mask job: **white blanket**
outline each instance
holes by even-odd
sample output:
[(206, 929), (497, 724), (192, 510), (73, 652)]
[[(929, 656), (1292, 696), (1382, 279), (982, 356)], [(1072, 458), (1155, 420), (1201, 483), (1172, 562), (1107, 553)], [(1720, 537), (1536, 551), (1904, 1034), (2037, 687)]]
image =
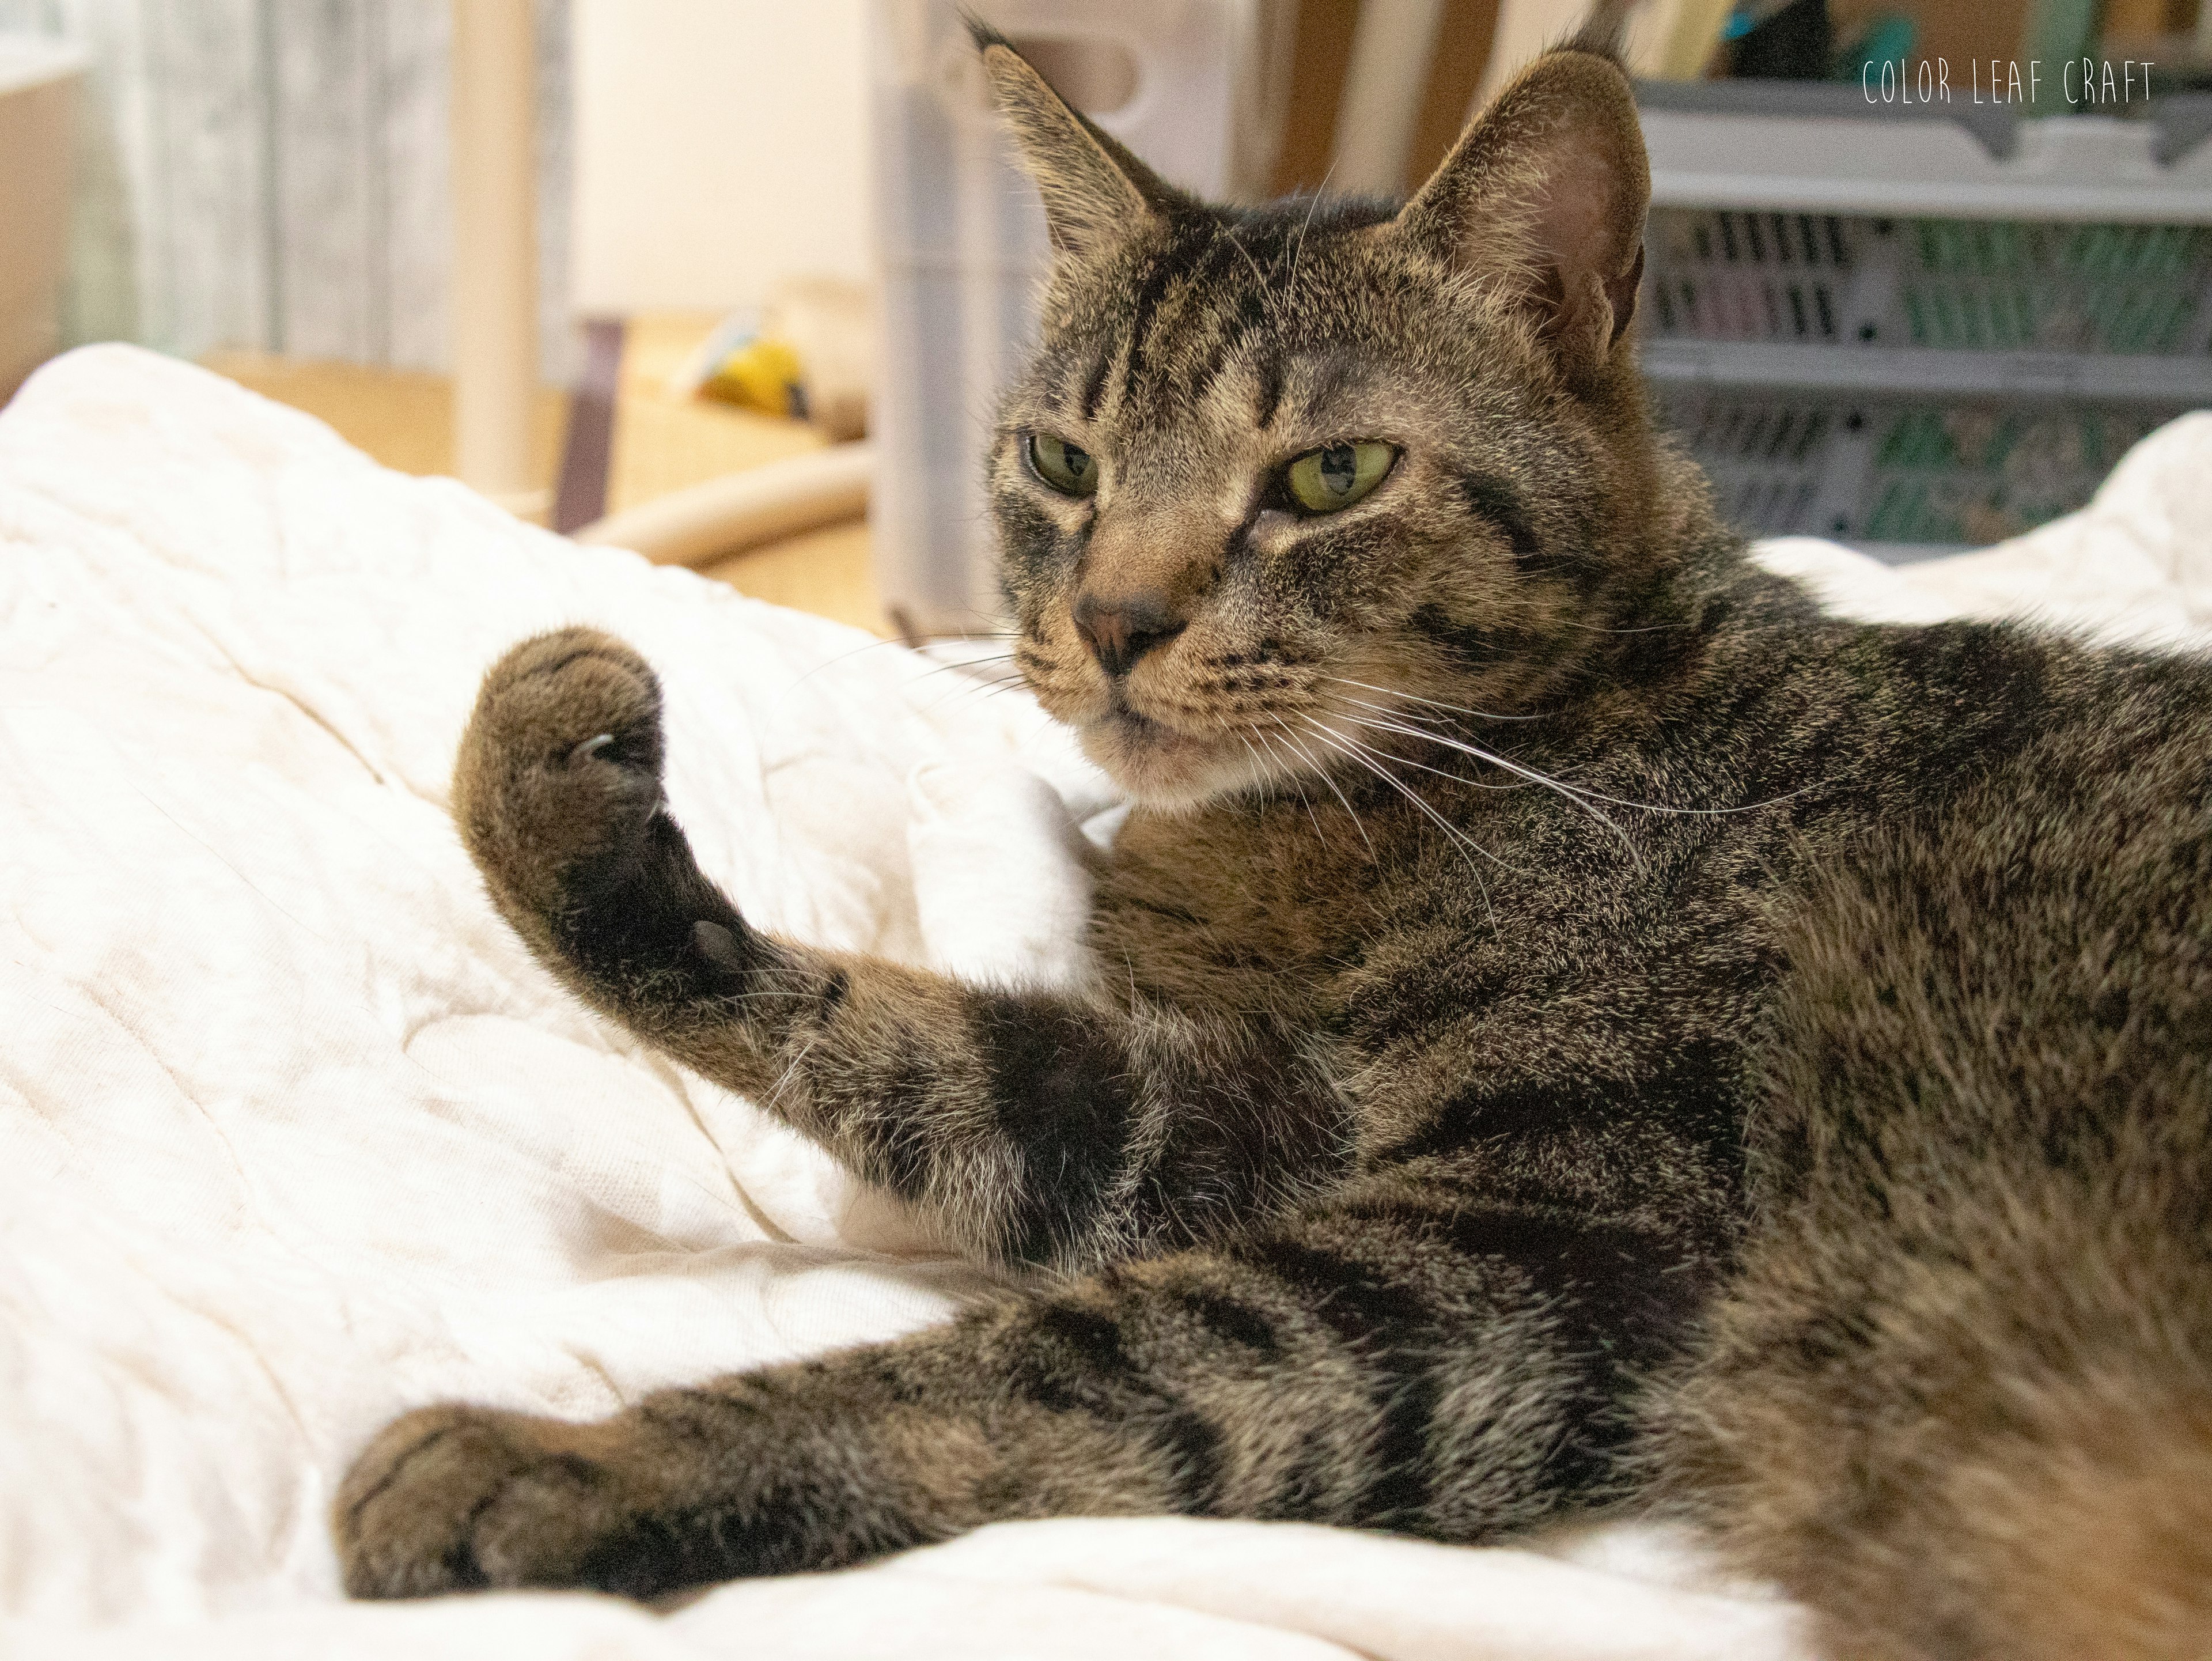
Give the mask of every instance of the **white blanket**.
[[(940, 1657), (1787, 1658), (1801, 1652), (1795, 1612), (1756, 1593), (1705, 1586), (1688, 1553), (1650, 1530), (1612, 1529), (1520, 1550), (1468, 1551), (1297, 1526), (1164, 1520), (1008, 1525), (859, 1571), (726, 1586), (666, 1615), (581, 1595), (495, 1596), (375, 1608), (340, 1600), (323, 1512), (351, 1452), (406, 1406), (455, 1396), (573, 1415), (602, 1415), (647, 1389), (908, 1329), (943, 1316), (981, 1281), (762, 1112), (644, 1050), (565, 998), (490, 911), (444, 812), (450, 757), (483, 667), (526, 633), (586, 620), (631, 639), (669, 684), (670, 793), (706, 867), (761, 923), (804, 938), (978, 973), (1065, 969), (1086, 895), (1070, 838), (1111, 796), (1029, 703), (833, 625), (520, 526), (456, 484), (385, 473), (312, 421), (169, 360), (114, 346), (77, 352), (41, 371), (0, 418), (0, 1652), (42, 1656)], [(2086, 513), (2003, 550), (1893, 573), (1819, 543), (1770, 551), (1868, 616), (2028, 609), (2106, 630), (2185, 636), (2212, 619), (2212, 417), (2195, 416), (2146, 441)]]

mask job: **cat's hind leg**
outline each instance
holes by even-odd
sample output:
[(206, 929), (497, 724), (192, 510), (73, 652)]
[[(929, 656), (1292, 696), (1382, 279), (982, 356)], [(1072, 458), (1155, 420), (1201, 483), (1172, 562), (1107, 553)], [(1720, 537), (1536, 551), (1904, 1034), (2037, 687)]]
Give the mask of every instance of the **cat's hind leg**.
[(487, 1586), (580, 1585), (640, 1597), (732, 1577), (830, 1568), (1002, 1520), (1078, 1515), (1193, 1514), (1321, 1521), (1471, 1542), (1527, 1525), (1605, 1483), (1632, 1378), (1662, 1351), (1691, 1275), (1668, 1242), (1603, 1224), (1577, 1226), (1413, 1183), (1381, 1179), (1336, 1205), (1201, 1250), (1128, 1263), (1000, 1301), (911, 1338), (654, 1395), (603, 1422), (575, 1424), (464, 1406), (434, 1407), (402, 1418), (369, 1445), (340, 1488), (332, 1519), (348, 1589), (359, 1597), (402, 1597)]
[[(1752, 1123), (1751, 1164), (1761, 1218), (1692, 1369), (1659, 1415), (1668, 1487), (1741, 1569), (1781, 1585), (1814, 1610), (1832, 1661), (2200, 1661), (2212, 1654), (2212, 930), (2204, 920), (2202, 784), (2189, 776), (2181, 810), (2150, 797), (2151, 768), (2096, 782), (2106, 812), (2089, 817), (2069, 769), (1995, 782), (1942, 835), (1913, 834), (1835, 873), (1786, 943), (1795, 972), (1778, 999), (1765, 1098)], [(2188, 863), (2171, 861), (2158, 822), (2186, 813)]]

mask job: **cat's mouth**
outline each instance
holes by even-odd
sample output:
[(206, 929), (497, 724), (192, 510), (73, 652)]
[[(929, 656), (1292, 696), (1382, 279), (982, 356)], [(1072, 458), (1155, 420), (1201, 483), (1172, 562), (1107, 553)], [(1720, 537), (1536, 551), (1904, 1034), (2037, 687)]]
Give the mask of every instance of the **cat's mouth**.
[(1079, 729), (1085, 752), (1138, 800), (1149, 806), (1170, 810), (1194, 807), (1253, 781), (1257, 776), (1249, 749), (1228, 733), (1192, 733), (1132, 707), (1117, 695), (1108, 707)]
[(1133, 708), (1117, 697), (1105, 713), (1091, 724), (1091, 731), (1100, 734), (1127, 756), (1147, 756), (1160, 761), (1189, 757), (1197, 752), (1211, 752), (1216, 746), (1202, 738), (1182, 731)]

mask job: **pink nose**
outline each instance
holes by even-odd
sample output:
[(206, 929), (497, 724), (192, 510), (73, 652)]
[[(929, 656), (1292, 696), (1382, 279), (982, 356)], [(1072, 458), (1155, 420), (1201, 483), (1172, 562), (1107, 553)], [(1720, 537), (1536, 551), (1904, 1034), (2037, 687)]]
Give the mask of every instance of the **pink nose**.
[(1123, 676), (1144, 654), (1174, 639), (1187, 625), (1188, 619), (1173, 613), (1162, 596), (1142, 593), (1109, 602), (1087, 591), (1078, 598), (1072, 612), (1076, 630), (1109, 676)]

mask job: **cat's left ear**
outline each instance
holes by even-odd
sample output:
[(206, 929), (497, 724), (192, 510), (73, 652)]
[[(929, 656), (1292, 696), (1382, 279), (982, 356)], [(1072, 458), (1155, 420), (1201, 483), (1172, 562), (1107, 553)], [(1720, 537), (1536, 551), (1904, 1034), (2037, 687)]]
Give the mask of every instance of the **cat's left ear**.
[(1550, 52), (1515, 78), (1473, 123), (1437, 171), (1396, 217), (1395, 228), (1452, 265), (1498, 283), (1529, 310), (1573, 378), (1595, 370), (1607, 361), (1632, 319), (1644, 262), (1643, 235), (1650, 190), (1648, 163), (1630, 80), (1609, 54), (1577, 46)]
[(1191, 199), (1163, 180), (1124, 146), (1069, 106), (1004, 37), (971, 18), (969, 25), (998, 109), (1015, 137), (1024, 167), (1038, 186), (1054, 252), (1061, 257), (1085, 258), (1157, 216)]

